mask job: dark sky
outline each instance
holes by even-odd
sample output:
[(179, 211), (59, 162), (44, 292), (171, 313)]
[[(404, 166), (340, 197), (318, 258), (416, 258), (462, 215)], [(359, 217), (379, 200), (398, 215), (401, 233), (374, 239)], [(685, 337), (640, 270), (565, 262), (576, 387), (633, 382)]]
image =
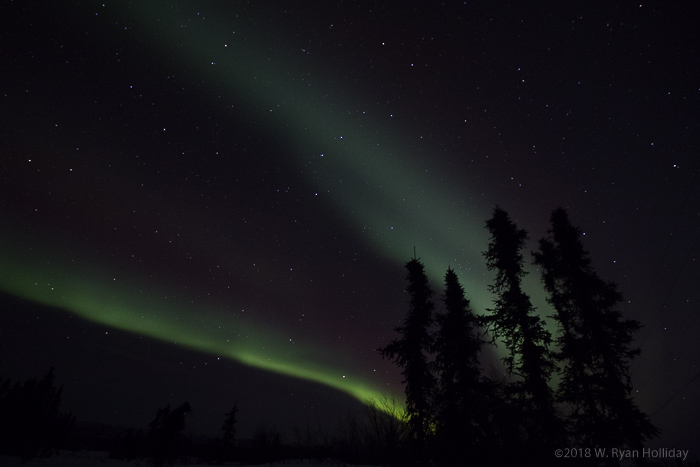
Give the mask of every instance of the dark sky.
[[(52, 364), (65, 390), (65, 405), (83, 419), (145, 426), (159, 406), (190, 400), (199, 432), (216, 431), (234, 401), (241, 407), (241, 424), (287, 425), (306, 418), (336, 419), (359, 399), (380, 394), (402, 394), (400, 371), (374, 350), (388, 343), (407, 312), (403, 265), (417, 250), (438, 295), (446, 267), (454, 267), (476, 312), (483, 313), (493, 300), (486, 289), (492, 278), (481, 257), (489, 242), (484, 223), (497, 203), (530, 235), (529, 249), (546, 233), (551, 210), (566, 207), (603, 279), (617, 282), (625, 297), (622, 312), (645, 325), (636, 338), (643, 352), (633, 365), (635, 400), (665, 432), (653, 446), (698, 448), (698, 335), (700, 198), (698, 175), (699, 94), (696, 17), (688, 2), (412, 2), (274, 1), (108, 1), (4, 2), (0, 8), (1, 95), (0, 287), (4, 292), (0, 330), (0, 374), (16, 378), (42, 375)], [(543, 317), (551, 314), (533, 267), (525, 285)], [(499, 374), (497, 348), (483, 357), (487, 374)]]

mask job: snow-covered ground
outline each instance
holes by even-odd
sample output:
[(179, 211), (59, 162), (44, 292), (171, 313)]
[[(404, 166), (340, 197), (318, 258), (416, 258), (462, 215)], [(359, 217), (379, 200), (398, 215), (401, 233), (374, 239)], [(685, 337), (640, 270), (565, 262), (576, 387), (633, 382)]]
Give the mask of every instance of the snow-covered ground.
[[(130, 461), (111, 459), (106, 452), (94, 451), (82, 451), (78, 452), (63, 452), (58, 455), (47, 458), (37, 458), (24, 463), (19, 457), (0, 456), (0, 466), (5, 467), (94, 467), (98, 466), (105, 467), (125, 467), (129, 466), (146, 467), (152, 466), (153, 463), (143, 459)], [(364, 465), (346, 464), (332, 460), (322, 461), (314, 459), (301, 459), (262, 464), (255, 467), (291, 467), (295, 466), (332, 467), (375, 467)], [(167, 464), (173, 467), (197, 467), (210, 465), (193, 462)], [(226, 466), (247, 467), (241, 464), (227, 462)]]

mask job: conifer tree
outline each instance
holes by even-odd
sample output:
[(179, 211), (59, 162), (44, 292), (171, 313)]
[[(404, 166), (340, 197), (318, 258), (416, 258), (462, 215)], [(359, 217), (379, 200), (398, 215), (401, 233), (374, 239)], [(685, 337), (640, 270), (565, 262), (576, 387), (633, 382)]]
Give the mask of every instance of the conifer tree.
[(237, 421), (236, 417), (238, 410), (237, 404), (234, 404), (230, 411), (225, 414), (225, 419), (221, 429), (223, 435), (221, 445), (221, 449), (219, 453), (219, 461), (222, 462), (227, 461), (232, 459), (235, 451), (236, 434), (237, 432), (236, 425)]
[(478, 333), (477, 319), (472, 312), (456, 273), (450, 267), (445, 274), (444, 312), (436, 315), (438, 329), (435, 340), (435, 365), (438, 376), (438, 388), (435, 400), (436, 410), (436, 433), (447, 456), (454, 454), (454, 450), (464, 451), (466, 447), (476, 447), (481, 442), (483, 417), (479, 416), (482, 403), (479, 354), (483, 343)]
[(401, 335), (381, 350), (383, 356), (392, 359), (403, 371), (406, 399), (406, 408), (410, 441), (419, 454), (425, 452), (425, 444), (429, 435), (432, 431), (432, 422), (431, 409), (435, 378), (431, 371), (427, 356), (432, 351), (433, 339), (430, 333), (430, 327), (433, 321), (434, 304), (431, 300), (433, 295), (422, 263), (415, 257), (406, 264), (409, 300), (409, 310), (403, 325), (394, 329)]
[(496, 272), (495, 282), (489, 287), (489, 291), (496, 295), (491, 315), (484, 319), (494, 340), (500, 338), (509, 353), (503, 358), (507, 372), (519, 378), (508, 386), (509, 393), (521, 415), (521, 427), (524, 439), (534, 455), (542, 455), (543, 450), (552, 447), (556, 442), (561, 429), (554, 405), (554, 394), (549, 384), (555, 365), (548, 347), (553, 340), (543, 320), (537, 315), (529, 297), (522, 289), (521, 280), (527, 273), (523, 268), (523, 250), (528, 232), (517, 227), (504, 210), (496, 206), (491, 219), (485, 222), (491, 236), (488, 250), (484, 253), (488, 269)]
[(539, 251), (535, 253), (535, 264), (540, 265), (543, 282), (549, 295), (548, 300), (555, 310), (560, 329), (557, 341), (560, 350), (557, 356), (563, 365), (562, 378), (558, 391), (559, 400), (569, 405), (570, 432), (578, 447), (601, 447), (616, 446), (640, 449), (644, 440), (658, 435), (659, 431), (636, 405), (631, 396), (630, 362), (641, 352), (631, 347), (634, 333), (641, 327), (636, 320), (623, 319), (621, 312), (616, 308), (622, 299), (615, 283), (602, 281), (591, 265), (591, 260), (580, 240), (580, 230), (572, 225), (565, 210), (560, 208), (552, 213), (549, 237), (540, 240)]
[(236, 421), (236, 415), (238, 411), (237, 404), (234, 404), (232, 408), (229, 412), (225, 414), (225, 420), (222, 426), (223, 439), (223, 443), (225, 447), (231, 448), (234, 444), (236, 439)]

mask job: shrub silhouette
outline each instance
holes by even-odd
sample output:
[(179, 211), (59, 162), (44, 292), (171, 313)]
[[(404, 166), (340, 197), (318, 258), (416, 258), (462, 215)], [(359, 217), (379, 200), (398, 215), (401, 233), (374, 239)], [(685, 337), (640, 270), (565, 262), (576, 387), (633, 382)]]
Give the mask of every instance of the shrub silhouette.
[(71, 414), (59, 411), (63, 387), (55, 387), (52, 367), (45, 376), (39, 380), (32, 378), (23, 383), (16, 382), (12, 384), (10, 380), (0, 380), (0, 452), (11, 455), (16, 455), (26, 459), (49, 454), (63, 445), (74, 422), (74, 418)]
[(180, 443), (180, 434), (185, 426), (185, 415), (191, 412), (191, 407), (189, 402), (185, 402), (175, 409), (171, 410), (169, 405), (163, 408), (157, 410), (156, 414), (153, 420), (149, 425), (150, 430), (147, 442), (150, 454), (156, 466), (161, 466), (168, 462), (172, 462), (178, 455), (182, 454), (182, 443)]

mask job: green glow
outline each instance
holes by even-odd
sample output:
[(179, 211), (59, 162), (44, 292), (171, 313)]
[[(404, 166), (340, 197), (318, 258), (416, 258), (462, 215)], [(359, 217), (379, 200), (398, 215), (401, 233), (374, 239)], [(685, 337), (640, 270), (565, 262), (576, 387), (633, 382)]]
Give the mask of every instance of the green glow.
[(319, 351), (306, 345), (289, 342), (281, 332), (276, 332), (269, 326), (263, 329), (240, 316), (216, 320), (209, 314), (193, 312), (194, 306), (187, 307), (183, 299), (165, 299), (150, 285), (146, 291), (139, 291), (140, 280), (132, 276), (125, 281), (120, 278), (116, 281), (103, 273), (104, 266), (92, 264), (87, 269), (90, 273), (77, 274), (63, 267), (60, 271), (52, 270), (51, 264), (65, 264), (65, 258), (43, 256), (41, 261), (27, 261), (27, 257), (20, 259), (8, 252), (0, 266), (0, 273), (4, 279), (0, 284), (0, 288), (9, 293), (44, 304), (64, 309), (91, 321), (229, 359), (248, 365), (290, 376), (323, 384), (349, 394), (359, 400), (378, 399), (386, 394), (371, 383), (340, 369), (346, 365), (338, 357), (339, 352)]
[[(371, 247), (401, 267), (412, 254), (415, 245), (433, 284), (440, 284), (448, 265), (456, 269), (479, 270), (468, 277), (461, 275), (475, 311), (482, 312), (490, 303), (481, 252), (487, 247), (488, 237), (483, 225), (490, 212), (490, 206), (481, 206), (476, 200), (479, 186), (464, 187), (464, 181), (426, 162), (426, 154), (418, 154), (417, 137), (414, 144), (406, 142), (405, 129), (393, 129), (389, 116), (374, 116), (361, 113), (360, 99), (345, 97), (361, 90), (336, 89), (331, 84), (334, 76), (300, 72), (298, 63), (283, 58), (267, 59), (270, 53), (264, 46), (265, 38), (233, 33), (234, 27), (199, 9), (194, 3), (177, 11), (155, 2), (135, 2), (124, 15), (158, 39), (143, 45), (151, 47), (154, 54), (169, 63), (183, 64), (193, 77), (215, 83), (212, 94), (233, 96), (231, 101), (252, 111), (252, 119), (263, 122), (281, 138), (298, 141), (298, 147), (307, 149), (286, 154), (298, 170), (309, 171), (308, 181), (321, 199), (347, 218)], [(180, 26), (186, 18), (197, 18), (187, 32)], [(210, 105), (223, 107), (224, 102), (212, 98)]]
[[(184, 34), (174, 8), (155, 2), (114, 3), (114, 7), (123, 7), (128, 24), (134, 23), (148, 43), (140, 44), (161, 60), (185, 66), (192, 78), (207, 80), (212, 90), (208, 106), (227, 106), (216, 95), (235, 96), (235, 103), (253, 109), (251, 116), (271, 129), (273, 136), (299, 142), (297, 149), (287, 154), (289, 164), (308, 174), (309, 188), (319, 193), (319, 199), (344, 216), (357, 234), (379, 254), (397, 264), (397, 274), (403, 274), (402, 266), (416, 247), (435, 288), (439, 289), (447, 265), (458, 270), (475, 311), (481, 312), (491, 303), (481, 254), (489, 240), (483, 227), (489, 208), (476, 205), (477, 187), (466, 187), (452, 176), (425, 164), (425, 156), (417, 153), (416, 147), (400, 138), (401, 128), (392, 130), (387, 117), (360, 114), (352, 99), (340, 100), (346, 91), (329, 87), (330, 77), (312, 77), (302, 82), (297, 63), (267, 62), (265, 49), (253, 38), (232, 36), (231, 28), (212, 17)], [(135, 277), (132, 270), (118, 275), (116, 281), (104, 273), (111, 265), (83, 260), (81, 268), (72, 268), (70, 257), (31, 259), (18, 253), (28, 250), (28, 243), (15, 239), (3, 245), (24, 245), (11, 251), (5, 247), (0, 288), (10, 293), (73, 312), (86, 319), (286, 375), (302, 378), (336, 388), (362, 400), (381, 397), (386, 392), (376, 383), (343, 369), (350, 360), (332, 349), (317, 350), (312, 344), (290, 343), (285, 334), (267, 323), (264, 327), (241, 316), (226, 319), (223, 331), (210, 313), (195, 313), (197, 305), (188, 304), (187, 298), (160, 299), (173, 293), (163, 284), (160, 291), (148, 277)], [(75, 244), (72, 253), (81, 251)], [(463, 271), (471, 269), (470, 277)]]

